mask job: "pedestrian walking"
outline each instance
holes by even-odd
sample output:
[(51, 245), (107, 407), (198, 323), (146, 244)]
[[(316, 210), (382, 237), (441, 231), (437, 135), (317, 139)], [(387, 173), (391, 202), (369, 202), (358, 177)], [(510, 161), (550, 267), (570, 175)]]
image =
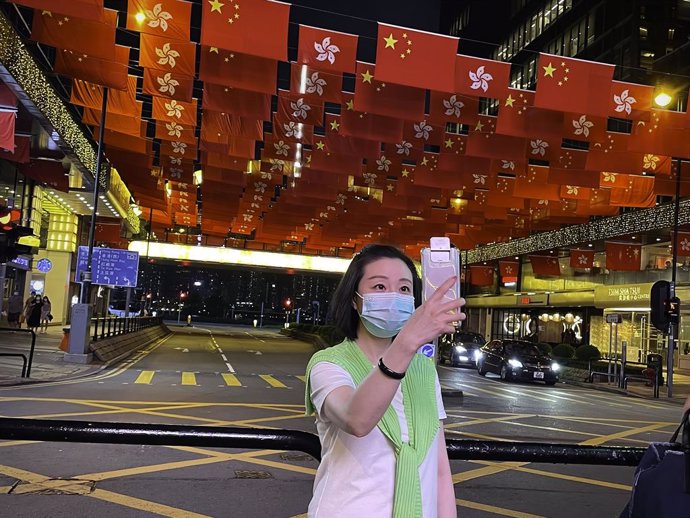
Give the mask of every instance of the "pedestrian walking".
[(23, 306), (23, 299), (19, 291), (15, 290), (8, 300), (8, 321), (9, 327), (16, 328), (20, 328), (20, 316), (22, 312)]
[(421, 306), (421, 282), (413, 262), (396, 248), (384, 245), (368, 245), (354, 257), (333, 296), (331, 303), (331, 318), (346, 337), (342, 343), (316, 353), (308, 363), (305, 399), (307, 414), (316, 413), (316, 424), (322, 447), (322, 459), (316, 474), (313, 497), (308, 508), (308, 518), (457, 518), (455, 495), (441, 419), (446, 417), (434, 363), (417, 350), (442, 334), (455, 332), (454, 322), (464, 319), (464, 315), (455, 313), (464, 303), (463, 298), (444, 303), (443, 296), (456, 281), (450, 278)]
[(40, 325), (41, 319), (41, 312), (43, 304), (42, 299), (40, 295), (36, 295), (31, 303), (30, 303), (28, 312), (27, 321), (27, 327), (36, 333)]
[(51, 311), (52, 307), (50, 300), (47, 296), (43, 296), (42, 303), (40, 319), (41, 328), (40, 333), (46, 334), (49, 323), (53, 318)]
[(28, 320), (34, 301), (36, 297), (36, 292), (32, 290), (29, 298), (25, 302), (20, 317), (19, 324), (19, 328), (23, 322), (28, 322)]

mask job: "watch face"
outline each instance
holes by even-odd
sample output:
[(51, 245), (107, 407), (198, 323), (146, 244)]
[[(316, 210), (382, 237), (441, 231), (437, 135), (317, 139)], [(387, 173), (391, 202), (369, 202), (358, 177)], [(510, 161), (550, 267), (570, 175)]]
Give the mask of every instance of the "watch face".
[(37, 269), (41, 272), (45, 273), (51, 270), (52, 268), (52, 262), (48, 259), (44, 258), (44, 259), (39, 260), (37, 264)]

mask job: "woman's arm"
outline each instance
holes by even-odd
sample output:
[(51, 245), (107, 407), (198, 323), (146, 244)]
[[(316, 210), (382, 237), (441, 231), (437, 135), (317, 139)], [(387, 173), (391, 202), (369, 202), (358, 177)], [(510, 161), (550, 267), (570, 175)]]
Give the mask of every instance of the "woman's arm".
[(438, 453), (438, 518), (457, 518), (457, 512), (456, 501), (449, 460), (446, 447), (445, 436), (443, 425), (441, 421), (439, 430)]

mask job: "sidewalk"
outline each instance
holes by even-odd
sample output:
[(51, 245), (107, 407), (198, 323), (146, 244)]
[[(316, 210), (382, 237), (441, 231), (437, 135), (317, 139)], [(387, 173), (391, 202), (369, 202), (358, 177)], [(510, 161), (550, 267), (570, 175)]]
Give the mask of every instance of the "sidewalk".
[[(610, 384), (603, 380), (589, 383), (567, 380), (566, 383), (576, 385), (585, 388), (641, 398), (654, 400), (653, 393), (653, 387), (640, 380), (630, 380), (628, 384), (628, 390), (626, 391), (619, 388), (613, 383)], [(667, 401), (679, 405), (683, 405), (688, 397), (690, 397), (690, 376), (674, 372), (673, 379), (673, 397), (668, 399), (666, 385), (659, 387), (659, 401)], [(666, 381), (666, 374), (664, 371), (664, 381)]]
[[(68, 363), (63, 361), (63, 352), (58, 348), (63, 335), (62, 326), (50, 326), (46, 334), (37, 334), (34, 355), (29, 378), (21, 378), (22, 358), (0, 356), (0, 386), (13, 385), (71, 379), (88, 375), (100, 371), (104, 366), (98, 362), (87, 365)], [(18, 353), (25, 354), (28, 360), (31, 341), (31, 334), (23, 332), (14, 332), (1, 331), (0, 336), (0, 353)]]

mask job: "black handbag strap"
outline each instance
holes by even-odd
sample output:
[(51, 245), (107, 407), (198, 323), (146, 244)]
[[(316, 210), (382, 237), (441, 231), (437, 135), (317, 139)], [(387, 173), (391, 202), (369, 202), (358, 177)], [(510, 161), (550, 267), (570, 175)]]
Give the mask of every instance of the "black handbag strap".
[(681, 437), (681, 445), (685, 448), (690, 448), (690, 425), (688, 425), (688, 420), (690, 416), (690, 409), (685, 411), (685, 412), (681, 421), (679, 425), (672, 436), (670, 440), (671, 443), (676, 443), (681, 430), (683, 430), (683, 433)]

